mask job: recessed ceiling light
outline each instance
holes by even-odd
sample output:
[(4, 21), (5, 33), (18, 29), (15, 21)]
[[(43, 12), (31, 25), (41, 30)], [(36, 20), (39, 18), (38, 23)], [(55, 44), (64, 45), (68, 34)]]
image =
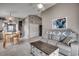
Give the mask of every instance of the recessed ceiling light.
[(41, 4), (37, 4), (37, 6), (40, 10), (41, 9), (44, 7), (43, 4), (39, 3)]

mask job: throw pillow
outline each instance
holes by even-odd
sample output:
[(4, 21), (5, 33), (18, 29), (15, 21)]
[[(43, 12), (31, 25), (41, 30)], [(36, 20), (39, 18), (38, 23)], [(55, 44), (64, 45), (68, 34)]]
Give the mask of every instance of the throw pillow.
[(75, 33), (71, 33), (68, 37), (71, 37), (76, 38), (77, 37)]
[(72, 40), (70, 42), (78, 41), (77, 40), (77, 35), (74, 33), (71, 34), (67, 37), (72, 37)]
[(63, 42), (63, 43), (68, 45), (69, 47), (72, 39), (71, 37), (68, 37), (64, 39)]
[(61, 35), (60, 38), (61, 43), (66, 37), (67, 36)]

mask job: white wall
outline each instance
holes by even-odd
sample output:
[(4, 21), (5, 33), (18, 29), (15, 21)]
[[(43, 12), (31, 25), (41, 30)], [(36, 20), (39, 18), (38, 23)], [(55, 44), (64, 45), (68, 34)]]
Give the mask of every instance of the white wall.
[(24, 28), (23, 26), (24, 30), (24, 37), (25, 39), (29, 39), (29, 19), (27, 17), (24, 21)]
[(30, 38), (34, 37), (39, 36), (39, 24), (30, 24)]
[(2, 26), (3, 22), (0, 18), (0, 30), (2, 30)]
[(29, 25), (30, 29), (30, 38), (39, 36), (39, 25), (43, 24), (42, 23), (42, 21), (40, 17), (36, 15), (29, 15), (29, 19), (30, 27)]
[(25, 19), (24, 24), (23, 22), (24, 28), (23, 26), (24, 30), (24, 38), (28, 39), (31, 38), (39, 36), (39, 26), (41, 23), (41, 21), (39, 17), (34, 15), (30, 15), (32, 16), (27, 16)]
[(45, 36), (45, 32), (49, 29), (52, 29), (52, 25), (50, 24), (52, 24), (51, 20), (61, 17), (67, 17), (67, 22), (68, 28), (70, 28), (75, 31), (79, 33), (78, 30), (79, 32), (79, 24), (78, 26), (79, 18), (79, 14), (78, 16), (79, 10), (78, 9), (79, 5), (78, 4), (74, 4), (68, 3), (70, 4), (66, 3), (62, 3), (64, 4), (57, 4), (43, 12), (42, 12), (41, 16), (42, 14), (42, 18), (43, 32), (43, 38)]

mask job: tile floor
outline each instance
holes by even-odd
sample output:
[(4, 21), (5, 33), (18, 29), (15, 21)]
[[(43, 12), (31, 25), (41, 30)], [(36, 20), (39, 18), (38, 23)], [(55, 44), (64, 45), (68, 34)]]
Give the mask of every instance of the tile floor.
[(3, 48), (2, 43), (2, 41), (0, 41), (0, 56), (30, 56), (31, 55), (30, 52), (30, 46), (29, 42), (26, 41), (28, 40), (21, 40), (20, 44), (12, 45), (14, 44), (10, 44), (6, 47), (8, 48)]
[(31, 47), (30, 42), (37, 41), (35, 40), (40, 40), (40, 37), (34, 37), (36, 38), (32, 38), (28, 40), (29, 39), (22, 39), (20, 40), (20, 44), (12, 45), (14, 44), (10, 44), (6, 47), (8, 48), (3, 48), (2, 44), (2, 40), (0, 40), (0, 56), (33, 56), (29, 53), (31, 52)]

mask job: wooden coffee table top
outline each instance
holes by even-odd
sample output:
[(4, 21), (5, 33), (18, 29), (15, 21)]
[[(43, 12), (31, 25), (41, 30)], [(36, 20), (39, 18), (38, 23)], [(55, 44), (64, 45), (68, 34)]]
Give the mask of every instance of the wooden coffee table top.
[(59, 47), (56, 47), (47, 43), (40, 41), (35, 41), (37, 42), (33, 42), (30, 44), (42, 51), (48, 55), (49, 55), (57, 49)]

